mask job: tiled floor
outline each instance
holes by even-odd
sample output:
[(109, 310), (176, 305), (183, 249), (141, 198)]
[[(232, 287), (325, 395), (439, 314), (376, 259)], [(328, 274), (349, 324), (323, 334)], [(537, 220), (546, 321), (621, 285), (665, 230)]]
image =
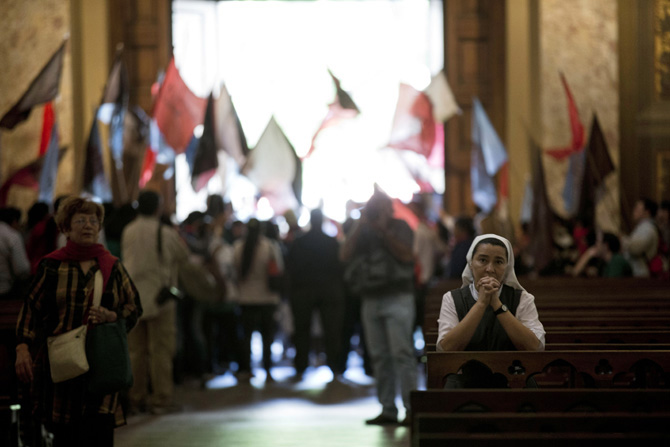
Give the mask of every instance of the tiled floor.
[(162, 416), (140, 415), (130, 418), (129, 424), (115, 431), (115, 445), (121, 447), (161, 447), (186, 446), (191, 447), (238, 446), (291, 447), (295, 446), (326, 447), (384, 447), (409, 446), (409, 429), (401, 426), (382, 427), (365, 425), (363, 420), (376, 416), (381, 410), (376, 398), (373, 381), (362, 373), (362, 369), (350, 368), (345, 375), (345, 379), (332, 381), (332, 375), (326, 367), (310, 368), (302, 381), (296, 382), (291, 379), (293, 368), (279, 367), (272, 370), (276, 382), (266, 383), (264, 372), (260, 369), (250, 383), (238, 384), (233, 375), (227, 374), (209, 381), (207, 389), (186, 385), (177, 388), (177, 400), (184, 407), (182, 412)]

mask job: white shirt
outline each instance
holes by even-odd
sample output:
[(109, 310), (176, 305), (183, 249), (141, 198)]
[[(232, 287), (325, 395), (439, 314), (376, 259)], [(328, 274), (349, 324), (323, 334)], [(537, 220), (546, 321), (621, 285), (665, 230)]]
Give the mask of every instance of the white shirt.
[(244, 246), (244, 238), (237, 241), (233, 244), (234, 254), (234, 260), (237, 272), (238, 282), (238, 302), (242, 305), (250, 305), (279, 304), (280, 300), (279, 293), (271, 291), (268, 286), (268, 265), (270, 260), (274, 259), (280, 272), (284, 271), (283, 261), (278, 244), (265, 237), (259, 236), (258, 245), (254, 251), (252, 264), (246, 278), (240, 279), (240, 272)]
[[(0, 293), (4, 294), (11, 290), (16, 279), (26, 278), (30, 272), (30, 263), (27, 256), (23, 239), (20, 233), (4, 222), (0, 222)], [(23, 297), (14, 297), (18, 299)]]
[(655, 225), (651, 219), (647, 218), (638, 223), (629, 237), (622, 237), (622, 250), (631, 264), (634, 277), (649, 277), (648, 261), (656, 255), (658, 247), (659, 236)]
[[(157, 243), (159, 222), (157, 218), (140, 215), (124, 228), (121, 240), (121, 249), (123, 262), (136, 287), (140, 294), (143, 310), (142, 319), (149, 319), (157, 316), (161, 310), (155, 299), (162, 286), (175, 284), (176, 272), (178, 265), (188, 260), (189, 252), (176, 230), (166, 225), (161, 225), (162, 251), (162, 256), (159, 260)], [(173, 303), (168, 303), (162, 307), (173, 306)]]
[[(516, 311), (515, 317), (537, 337), (541, 344), (541, 350), (545, 349), (545, 331), (539, 319), (538, 313), (534, 301), (534, 296), (523, 290), (520, 297), (520, 301)], [(438, 324), (438, 334), (437, 351), (442, 351), (440, 342), (450, 330), (460, 323), (451, 292), (447, 292), (443, 297)], [(470, 291), (476, 302), (478, 299), (478, 294), (473, 284), (469, 284)]]

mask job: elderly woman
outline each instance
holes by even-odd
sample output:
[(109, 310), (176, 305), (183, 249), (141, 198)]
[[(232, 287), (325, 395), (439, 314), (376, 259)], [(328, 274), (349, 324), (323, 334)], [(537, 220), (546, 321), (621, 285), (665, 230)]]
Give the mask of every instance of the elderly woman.
[(510, 242), (506, 239), (491, 233), (476, 237), (467, 253), (467, 265), (462, 273), (463, 287), (444, 294), (439, 319), (439, 332), (437, 346), (438, 351), (467, 351), (544, 350), (545, 331), (538, 318), (538, 313), (534, 303), (534, 297), (523, 289), (519, 283), (514, 272), (514, 259)]
[[(101, 245), (97, 243), (104, 215), (103, 207), (87, 199), (71, 196), (62, 202), (56, 216), (58, 227), (68, 237), (66, 246), (47, 255), (41, 260), (19, 316), (17, 325), (16, 372), (20, 381), (30, 384), (34, 419), (38, 425), (42, 422), (54, 435), (54, 446), (113, 446), (113, 428), (125, 423), (118, 393), (102, 396), (88, 394), (86, 390), (87, 373), (64, 382), (52, 383), (46, 344), (47, 337), (64, 333), (87, 323), (94, 325), (125, 318), (128, 330), (134, 326), (142, 311), (138, 293), (123, 265)], [(100, 307), (92, 307), (92, 297), (94, 286), (94, 277), (97, 270), (103, 274), (103, 289)]]

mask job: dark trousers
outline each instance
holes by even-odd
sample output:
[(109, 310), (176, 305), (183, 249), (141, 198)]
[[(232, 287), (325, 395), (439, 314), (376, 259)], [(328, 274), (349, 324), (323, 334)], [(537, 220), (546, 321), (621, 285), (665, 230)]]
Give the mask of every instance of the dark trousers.
[(221, 368), (233, 361), (239, 364), (241, 357), (241, 349), (240, 341), (242, 340), (239, 311), (238, 307), (228, 304), (223, 303), (219, 304), (207, 306), (204, 310), (202, 325), (207, 348), (208, 368), (208, 372), (220, 373)]
[(309, 365), (309, 355), (312, 338), (311, 333), (312, 319), (314, 312), (318, 310), (322, 326), (325, 351), (328, 365), (335, 375), (345, 372), (339, 361), (341, 354), (341, 336), (343, 323), (344, 303), (342, 294), (339, 290), (305, 289), (292, 290), (290, 298), (294, 324), (294, 343), (296, 350), (294, 365), (297, 373), (302, 373)]
[(351, 340), (354, 334), (358, 333), (359, 342), (357, 347), (360, 351), (363, 361), (364, 370), (367, 375), (372, 376), (372, 368), (368, 352), (365, 343), (364, 329), (361, 323), (361, 298), (350, 293), (345, 293), (344, 308), (341, 332), (341, 344), (340, 353), (338, 357), (338, 370), (342, 371), (346, 371), (349, 354), (352, 348)]
[(259, 331), (262, 339), (263, 347), (263, 366), (266, 371), (269, 371), (272, 365), (271, 352), (271, 346), (273, 342), (275, 333), (275, 322), (274, 315), (277, 306), (272, 303), (267, 305), (241, 305), (241, 320), (243, 331), (242, 349), (241, 350), (242, 357), (239, 370), (245, 372), (251, 371), (251, 343), (252, 335), (255, 330)]
[(85, 414), (80, 423), (62, 424), (53, 424), (50, 429), (54, 436), (53, 447), (88, 447), (92, 446), (101, 447), (113, 447), (114, 441), (113, 435), (114, 427), (114, 415), (108, 414), (96, 414)]

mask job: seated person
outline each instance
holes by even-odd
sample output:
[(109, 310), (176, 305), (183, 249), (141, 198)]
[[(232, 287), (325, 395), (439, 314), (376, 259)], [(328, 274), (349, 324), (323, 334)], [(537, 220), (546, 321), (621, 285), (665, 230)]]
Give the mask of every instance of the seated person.
[(467, 254), (467, 264), (462, 274), (463, 286), (444, 295), (438, 321), (439, 327), (437, 351), (507, 351), (522, 350), (535, 351), (544, 350), (545, 342), (545, 331), (539, 320), (533, 296), (521, 287), (514, 272), (514, 261), (511, 244), (507, 239), (493, 234), (486, 234), (476, 237)]
[(592, 259), (596, 259), (601, 261), (596, 267), (596, 275), (598, 276), (611, 278), (632, 277), (632, 267), (620, 251), (621, 245), (618, 237), (611, 233), (604, 233), (602, 239), (585, 251), (573, 268), (572, 276), (580, 276), (584, 271), (589, 276), (596, 276), (588, 272)]

